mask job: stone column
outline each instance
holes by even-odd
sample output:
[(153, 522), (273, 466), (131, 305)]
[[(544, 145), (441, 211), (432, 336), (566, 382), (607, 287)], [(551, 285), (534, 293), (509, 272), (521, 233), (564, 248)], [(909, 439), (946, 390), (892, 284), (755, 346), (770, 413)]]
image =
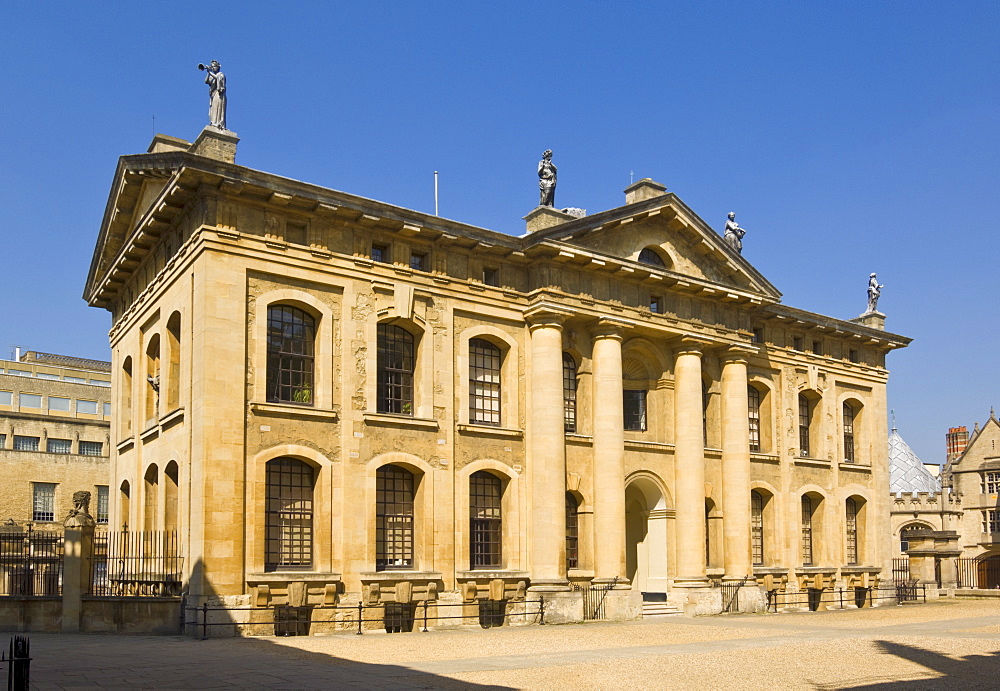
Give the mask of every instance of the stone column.
[(701, 367), (702, 343), (684, 338), (677, 346), (675, 360), (675, 491), (677, 556), (676, 585), (702, 585), (706, 582), (705, 523), (705, 478)]
[(566, 473), (562, 360), (562, 315), (544, 313), (529, 316), (531, 340), (531, 377), (529, 391), (531, 406), (530, 440), (531, 518), (530, 567), (532, 586), (567, 584), (565, 552), (566, 539), (565, 510)]
[(725, 579), (730, 580), (739, 580), (748, 575), (752, 575), (752, 560), (750, 540), (750, 463), (746, 348), (734, 347), (725, 352), (721, 386), (722, 448), (722, 494)]
[(594, 423), (593, 460), (595, 551), (595, 581), (609, 581), (615, 577), (625, 581), (625, 508), (624, 467), (624, 430), (621, 335), (620, 325), (607, 320), (601, 320), (593, 333), (593, 388), (594, 398), (593, 411)]

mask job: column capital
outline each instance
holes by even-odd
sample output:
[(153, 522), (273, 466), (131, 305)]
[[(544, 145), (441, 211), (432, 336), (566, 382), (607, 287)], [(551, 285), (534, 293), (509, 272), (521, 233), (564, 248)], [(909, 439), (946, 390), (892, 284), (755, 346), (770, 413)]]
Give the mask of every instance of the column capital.
[(737, 362), (747, 362), (750, 355), (759, 351), (749, 344), (729, 344), (721, 348), (719, 352), (720, 356), (724, 363)]
[(523, 316), (531, 329), (543, 326), (548, 326), (560, 328), (567, 319), (574, 315), (571, 311), (563, 308), (543, 303), (535, 305), (524, 311)]
[(623, 320), (612, 318), (604, 317), (596, 320), (590, 329), (591, 335), (594, 340), (605, 338), (615, 339), (619, 341), (623, 340), (623, 335), (628, 323)]
[(712, 342), (706, 338), (690, 334), (685, 334), (678, 337), (673, 343), (675, 356), (683, 354), (692, 354), (700, 356), (703, 355), (704, 351), (712, 345)]

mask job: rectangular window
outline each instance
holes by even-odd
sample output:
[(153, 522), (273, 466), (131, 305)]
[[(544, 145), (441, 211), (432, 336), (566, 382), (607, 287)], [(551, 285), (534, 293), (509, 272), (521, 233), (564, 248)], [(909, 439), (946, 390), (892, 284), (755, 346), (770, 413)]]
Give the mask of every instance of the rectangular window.
[(77, 400), (77, 413), (86, 414), (98, 414), (98, 402), (85, 400)]
[(751, 491), (751, 534), (752, 562), (754, 566), (763, 566), (764, 562), (764, 551), (763, 546), (764, 542), (763, 533), (763, 497), (758, 491)]
[(89, 380), (91, 385), (99, 386), (107, 388), (110, 388), (111, 382), (107, 380)]
[(500, 284), (499, 269), (487, 267), (483, 269), (483, 283), (489, 286), (498, 287)]
[(60, 379), (59, 375), (55, 374), (48, 373), (42, 372), (36, 372), (36, 378), (48, 380), (58, 380)]
[(751, 339), (753, 343), (765, 343), (764, 327), (754, 327), (752, 331), (752, 339)]
[(469, 415), (471, 424), (501, 425), (501, 350), (484, 339), (472, 339), (469, 343), (470, 371), (470, 408)]
[(0, 405), (12, 406), (13, 402), (13, 393), (9, 391), (0, 391)]
[(987, 472), (983, 474), (982, 491), (985, 494), (1000, 494), (1000, 472)]
[(95, 441), (79, 441), (79, 454), (86, 456), (101, 456), (103, 449), (103, 442)]
[(15, 435), (13, 449), (21, 451), (38, 451), (40, 439), (39, 437)]
[(749, 439), (750, 451), (759, 453), (761, 449), (760, 438), (760, 393), (754, 386), (748, 386), (748, 409)]
[(388, 246), (380, 244), (373, 244), (371, 247), (371, 257), (372, 261), (382, 263), (390, 263), (390, 258)]
[(624, 418), (624, 429), (632, 431), (646, 431), (646, 398), (647, 392), (644, 390), (623, 390)]
[(410, 268), (419, 271), (427, 271), (427, 254), (412, 252), (410, 256)]
[(69, 412), (71, 408), (71, 399), (67, 398), (52, 396), (48, 396), (48, 409), (52, 411)]
[(288, 243), (300, 245), (307, 245), (307, 227), (305, 224), (288, 222), (286, 225), (286, 240)]
[(855, 349), (849, 349), (849, 361), (853, 363), (859, 363), (860, 361), (859, 355), (859, 351)]
[(857, 525), (857, 506), (854, 500), (849, 498), (846, 503), (846, 559), (848, 565), (858, 565)]
[(32, 373), (29, 371), (14, 369), (8, 369), (7, 373), (14, 376), (31, 377)]
[(822, 355), (824, 354), (822, 342), (820, 341), (812, 341), (812, 352), (818, 355)]
[(56, 485), (51, 483), (33, 483), (33, 521), (53, 521), (55, 514), (55, 495)]
[(50, 453), (68, 454), (71, 453), (72, 443), (70, 439), (61, 439), (47, 438), (46, 451)]
[(398, 466), (388, 465), (377, 470), (376, 486), (376, 570), (399, 569), (413, 569), (414, 521), (414, 477), (412, 473)]
[(107, 524), (109, 519), (109, 486), (97, 486), (97, 505), (96, 522), (99, 524)]
[(68, 382), (83, 383), (87, 382), (86, 378), (70, 376), (63, 376), (63, 380)]
[(662, 313), (662, 297), (654, 295), (650, 297), (650, 311), (655, 314), (659, 314)]
[(813, 510), (811, 498), (804, 495), (801, 499), (802, 543), (802, 560), (803, 566), (813, 566), (812, 522)]
[(797, 336), (793, 338), (793, 348), (796, 350), (803, 351), (803, 337)]
[(983, 532), (992, 533), (1000, 533), (1000, 511), (996, 510), (983, 511)]
[(499, 478), (484, 471), (479, 471), (470, 476), (470, 552), (472, 569), (491, 568), (502, 568), (502, 486)]
[(799, 395), (799, 451), (801, 457), (808, 457), (810, 452), (810, 407), (808, 399), (804, 395)]
[(111, 414), (111, 403), (107, 402), (106, 401), (103, 405), (103, 415), (108, 418)]
[(6, 435), (4, 434), (0, 434), (0, 449), (5, 449), (6, 447)]
[(21, 408), (34, 408), (41, 409), (42, 405), (42, 396), (35, 394), (19, 393), (19, 403)]
[(577, 386), (577, 369), (575, 359), (569, 353), (563, 353), (563, 387), (564, 409), (564, 431), (568, 433), (572, 433), (576, 432), (576, 408)]

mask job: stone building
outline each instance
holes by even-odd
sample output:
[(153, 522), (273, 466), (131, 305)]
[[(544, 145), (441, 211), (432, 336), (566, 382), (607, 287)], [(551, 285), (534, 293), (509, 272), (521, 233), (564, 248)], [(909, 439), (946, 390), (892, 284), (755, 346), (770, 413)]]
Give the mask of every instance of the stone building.
[(605, 601), (612, 617), (638, 616), (643, 601), (664, 600), (693, 611), (719, 611), (719, 581), (744, 582), (744, 607), (759, 607), (763, 589), (780, 591), (873, 585), (890, 564), (885, 355), (910, 340), (887, 332), (879, 312), (844, 321), (783, 305), (778, 290), (674, 194), (647, 178), (628, 187), (621, 207), (585, 216), (541, 206), (528, 214), (526, 235), (512, 236), (236, 165), (234, 134), (206, 128), (194, 143), (157, 135), (147, 153), (120, 157), (84, 293), (91, 305), (111, 311), (114, 407), (113, 520), (182, 532), (191, 598), (252, 596), (255, 603), (510, 599), (544, 596), (555, 619), (581, 619), (580, 584), (615, 584)]
[(110, 362), (28, 351), (9, 360), (0, 360), (0, 478), (0, 522), (61, 523), (76, 491), (84, 490), (92, 492), (97, 519), (105, 524), (108, 519), (110, 465), (109, 460), (111, 407)]

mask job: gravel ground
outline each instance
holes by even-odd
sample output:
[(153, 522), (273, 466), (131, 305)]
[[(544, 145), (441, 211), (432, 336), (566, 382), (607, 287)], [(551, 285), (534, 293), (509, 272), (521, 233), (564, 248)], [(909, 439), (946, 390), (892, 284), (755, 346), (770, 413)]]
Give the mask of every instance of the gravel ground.
[(65, 636), (32, 634), (32, 688), (396, 688), (445, 688), (612, 689), (634, 687), (666, 689), (989, 689), (1000, 688), (1000, 600), (944, 600), (920, 605), (834, 612), (680, 618), (640, 622), (439, 631), (426, 633), (346, 635), (323, 637), (194, 640), (180, 637)]

